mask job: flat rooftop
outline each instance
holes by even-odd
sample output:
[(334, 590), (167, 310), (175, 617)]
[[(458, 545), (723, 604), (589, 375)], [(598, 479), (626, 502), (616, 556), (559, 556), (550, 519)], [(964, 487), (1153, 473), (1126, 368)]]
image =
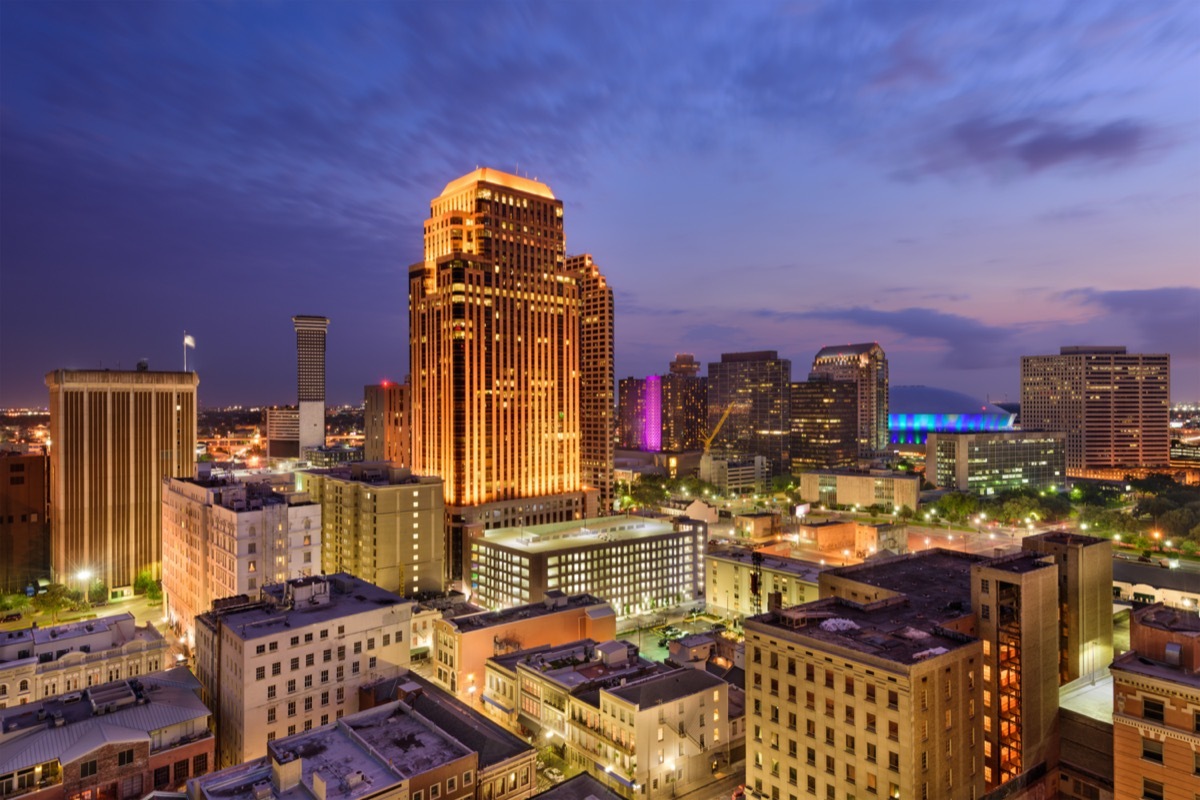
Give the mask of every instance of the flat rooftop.
[[(486, 544), (502, 546), (511, 550), (532, 553), (543, 553), (568, 550), (616, 541), (634, 541), (646, 538), (676, 534), (671, 518), (655, 519), (638, 516), (615, 516), (541, 525), (485, 530), (483, 539)], [(678, 535), (694, 535), (694, 531), (686, 531)]]
[(848, 579), (863, 584), (906, 595), (914, 605), (920, 607), (922, 613), (936, 612), (939, 607), (953, 613), (940, 614), (943, 618), (970, 613), (970, 575), (972, 565), (989, 563), (990, 557), (935, 548), (876, 561), (868, 561), (861, 564), (829, 569), (823, 574)]
[(649, 708), (727, 685), (725, 681), (701, 669), (678, 669), (671, 672), (644, 678), (616, 689), (609, 690), (609, 694), (627, 701), (642, 709)]
[(30, 627), (12, 631), (0, 632), (0, 665), (20, 660), (14, 657), (19, 650), (33, 650), (27, 658), (38, 658), (48, 654), (53, 656), (53, 660), (86, 646), (91, 653), (100, 653), (136, 641), (167, 646), (164, 637), (151, 623), (138, 627), (132, 613), (125, 612), (115, 615), (45, 627)]
[(1102, 675), (1097, 675), (1094, 681), (1087, 679), (1080, 679), (1060, 688), (1059, 706), (1063, 708), (1111, 725), (1113, 716), (1113, 682), (1111, 674), (1106, 669)]
[(1196, 689), (1200, 689), (1200, 672), (1190, 672), (1182, 666), (1176, 666), (1141, 656), (1135, 651), (1129, 651), (1116, 658), (1110, 666), (1110, 670), (1121, 670), (1161, 680), (1177, 683)]
[[(761, 565), (764, 570), (789, 574), (814, 585), (818, 584), (819, 574), (825, 567), (815, 562), (775, 555), (763, 554)], [(705, 558), (710, 559), (753, 566), (753, 552), (740, 548), (722, 548), (708, 551)]]
[[(245, 640), (274, 635), (287, 628), (301, 628), (330, 622), (337, 619), (385, 607), (414, 602), (345, 573), (340, 573), (322, 578), (316, 576), (263, 587), (264, 601), (242, 606), (236, 606), (199, 615), (198, 620), (210, 625), (219, 617), (223, 625)], [(292, 605), (285, 601), (286, 586), (290, 585), (297, 588), (312, 586), (327, 582), (329, 590), (326, 601), (315, 603), (301, 600)]]
[(863, 606), (836, 596), (791, 608), (747, 618), (746, 629), (752, 630), (760, 627), (773, 632), (780, 631), (801, 641), (805, 639), (813, 640), (818, 648), (833, 646), (892, 662), (907, 667), (926, 659), (939, 656), (963, 647), (976, 646), (978, 640), (946, 631), (906, 597), (884, 599)]
[(1090, 546), (1109, 543), (1108, 539), (1062, 530), (1055, 530), (1026, 537), (1021, 541), (1026, 542), (1041, 540), (1060, 545)]
[(1047, 554), (1033, 551), (1024, 551), (991, 559), (983, 565), (990, 569), (1017, 574), (1024, 574), (1047, 568), (1054, 568), (1048, 559), (1052, 558)]
[(614, 616), (615, 613), (605, 601), (589, 594), (568, 596), (564, 605), (544, 602), (534, 603), (501, 610), (449, 618), (445, 620), (461, 632), (472, 631), (510, 624), (517, 621), (541, 617), (571, 609), (592, 609), (593, 616)]
[(550, 788), (542, 793), (533, 796), (532, 800), (623, 800), (622, 796), (605, 787), (602, 783), (587, 772), (583, 772)]

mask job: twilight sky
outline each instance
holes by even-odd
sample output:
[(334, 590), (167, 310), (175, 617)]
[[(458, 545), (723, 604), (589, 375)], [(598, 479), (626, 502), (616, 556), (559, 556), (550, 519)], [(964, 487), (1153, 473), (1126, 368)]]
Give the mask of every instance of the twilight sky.
[(331, 402), (361, 402), (363, 384), (404, 377), (407, 367), (407, 266), (421, 257), (421, 222), (446, 182), (482, 164), (538, 177), (564, 199), (567, 251), (593, 253), (616, 291), (617, 377), (663, 371), (676, 351), (715, 361), (722, 352), (776, 348), (801, 380), (824, 344), (879, 340), (889, 355), (893, 385), (921, 383), (1016, 400), (1020, 354), (1055, 352), (1063, 344), (1117, 344), (1173, 356), (1173, 401), (1200, 400), (1200, 5), (1193, 0), (992, 3), (922, 0), (866, 2), (365, 2), (6, 2), (0, 3), (0, 405), (46, 405), (43, 373), (57, 367), (132, 366), (144, 356), (158, 369), (180, 369), (183, 330), (196, 336), (201, 404), (292, 402), (295, 398), (293, 313), (329, 315), (328, 396)]

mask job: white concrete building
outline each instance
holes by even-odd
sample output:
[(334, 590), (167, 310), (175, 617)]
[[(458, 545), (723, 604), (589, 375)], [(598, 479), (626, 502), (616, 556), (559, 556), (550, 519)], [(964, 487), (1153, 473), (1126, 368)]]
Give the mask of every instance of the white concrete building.
[(414, 603), (349, 575), (297, 579), (263, 588), (261, 603), (218, 602), (214, 610), (196, 617), (196, 672), (216, 720), (218, 765), (224, 767), (264, 756), (269, 741), (328, 724), (358, 710), (358, 687), (395, 676), (410, 662), (410, 630)]
[(165, 479), (162, 497), (164, 607), (170, 624), (176, 628), (190, 648), (195, 646), (195, 617), (211, 609), (214, 601), (244, 594), (254, 600), (263, 586), (321, 573), (321, 507), (303, 493), (281, 490), (270, 482), (228, 477), (215, 478), (203, 471), (195, 479)]
[(139, 628), (131, 612), (44, 628), (36, 627), (0, 632), (0, 709), (70, 692), (77, 692), (92, 686), (147, 674), (164, 668), (169, 645), (161, 633), (151, 624)]

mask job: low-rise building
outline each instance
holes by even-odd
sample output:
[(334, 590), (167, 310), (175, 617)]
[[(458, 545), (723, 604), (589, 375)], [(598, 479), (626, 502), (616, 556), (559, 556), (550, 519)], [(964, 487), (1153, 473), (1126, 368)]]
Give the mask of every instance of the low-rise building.
[(264, 588), (259, 603), (244, 597), (219, 601), (212, 611), (196, 617), (196, 667), (205, 698), (214, 711), (218, 762), (223, 767), (264, 756), (268, 742), (323, 725), (358, 710), (358, 686), (395, 676), (409, 663), (409, 634), (414, 603), (352, 576), (339, 574), (293, 580)]
[(1200, 575), (1191, 571), (1169, 568), (1170, 561), (1159, 556), (1148, 563), (1120, 558), (1112, 560), (1112, 592), (1115, 600), (1145, 604), (1162, 603), (1170, 607), (1193, 611), (1200, 608)]
[(0, 712), (0, 798), (26, 797), (30, 800), (69, 800), (87, 798), (106, 800), (133, 800), (156, 790), (180, 790), (189, 777), (207, 774), (214, 761), (214, 739), (209, 729), (210, 711), (197, 696), (198, 682), (184, 666), (171, 670), (93, 686), (77, 692)]
[(968, 433), (930, 432), (926, 440), (926, 480), (941, 488), (984, 495), (1015, 489), (1044, 489), (1063, 486), (1066, 474), (1066, 434), (1059, 432), (1013, 431), (979, 431)]
[(1156, 604), (1132, 612), (1130, 636), (1131, 650), (1117, 657), (1110, 667), (1113, 679), (1113, 729), (1114, 793), (1117, 798), (1191, 799), (1200, 789), (1200, 621), (1194, 614)]
[(817, 470), (800, 473), (800, 492), (803, 502), (823, 504), (827, 506), (858, 506), (864, 508), (872, 506), (892, 507), (897, 510), (906, 507), (915, 511), (919, 502), (921, 477), (913, 474), (880, 470), (859, 471), (847, 470)]
[(529, 603), (556, 589), (569, 594), (589, 594), (606, 599), (621, 619), (645, 612), (692, 608), (703, 602), (702, 566), (708, 527), (705, 523), (682, 516), (666, 520), (633, 516), (621, 516), (551, 524), (486, 530), (482, 535), (469, 538), (467, 559), (473, 601), (493, 610)]
[(297, 485), (321, 505), (323, 522), (323, 568), (326, 573), (347, 572), (382, 588), (408, 596), (442, 591), (445, 585), (445, 510), (441, 478), (415, 475), (408, 469), (384, 462), (360, 462), (327, 469), (297, 472)]
[(49, 457), (43, 454), (0, 449), (0, 593), (21, 593), (40, 579), (50, 580)]
[(166, 664), (169, 643), (151, 623), (138, 627), (132, 613), (126, 613), (48, 627), (33, 627), (0, 632), (0, 709), (83, 689), (112, 681), (144, 675), (163, 669)]
[(485, 710), (505, 724), (544, 738), (548, 744), (562, 744), (567, 734), (567, 697), (600, 688), (608, 688), (664, 670), (661, 665), (640, 657), (636, 646), (624, 641), (595, 642), (589, 638), (558, 646), (541, 646), (487, 659), (482, 699)]
[(729, 709), (729, 684), (704, 670), (682, 669), (647, 677), (613, 688), (582, 693), (567, 700), (568, 730), (566, 749), (568, 763), (580, 767), (625, 798), (643, 797), (660, 798), (686, 793), (713, 781), (714, 765), (728, 764), (734, 746)]
[(162, 502), (164, 608), (169, 622), (192, 648), (195, 643), (195, 617), (209, 610), (215, 600), (242, 595), (256, 597), (262, 586), (321, 572), (321, 508), (302, 492), (280, 491), (273, 481), (249, 476), (243, 481), (233, 476), (213, 477), (207, 464), (200, 464), (196, 478), (166, 478), (163, 483)]
[(394, 701), (301, 733), (268, 743), (265, 755), (187, 783), (187, 800), (276, 800), (310, 798), (325, 800), (469, 800), (476, 797), (478, 754), (442, 732), (423, 716)]
[(471, 613), (439, 619), (434, 622), (433, 679), (436, 685), (474, 704), (484, 685), (487, 660), (491, 657), (542, 645), (558, 646), (584, 638), (600, 642), (612, 641), (616, 633), (616, 616), (608, 602), (587, 594), (568, 596), (559, 591), (548, 592), (543, 601), (498, 611)]
[[(722, 617), (739, 619), (773, 608), (788, 607), (819, 599), (818, 573), (824, 568), (818, 564), (800, 559), (755, 552), (744, 548), (720, 548), (709, 551), (705, 556), (706, 608), (709, 613)], [(760, 576), (756, 586), (755, 572)]]

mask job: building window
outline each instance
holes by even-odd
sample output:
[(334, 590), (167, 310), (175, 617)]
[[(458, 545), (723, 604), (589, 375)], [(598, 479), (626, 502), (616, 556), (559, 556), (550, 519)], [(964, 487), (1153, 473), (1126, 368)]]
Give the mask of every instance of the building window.
[(134, 761), (134, 749), (127, 749), (119, 752), (118, 755), (118, 767), (132, 765)]
[(205, 753), (193, 756), (193, 761), (192, 772), (194, 776), (199, 776), (205, 774), (208, 768), (207, 758), (207, 754)]
[(1152, 739), (1142, 738), (1142, 758), (1148, 760), (1161, 764), (1163, 761), (1163, 743)]
[(186, 758), (175, 762), (173, 767), (174, 777), (174, 784), (181, 785), (189, 776), (189, 762)]
[(80, 766), (80, 775), (81, 779), (91, 777), (97, 774), (97, 761), (94, 759), (82, 763)]
[(265, 666), (260, 666), (256, 668), (255, 677), (256, 675), (256, 680), (261, 680), (265, 679), (266, 673)]
[(1164, 721), (1164, 706), (1162, 702), (1158, 700), (1147, 699), (1143, 701), (1143, 717), (1148, 720), (1160, 722)]
[(167, 788), (170, 784), (170, 767), (164, 766), (155, 769), (153, 779), (155, 788), (160, 789)]
[(1152, 780), (1147, 778), (1143, 778), (1143, 792), (1142, 797), (1146, 800), (1164, 800), (1164, 788), (1161, 782)]

